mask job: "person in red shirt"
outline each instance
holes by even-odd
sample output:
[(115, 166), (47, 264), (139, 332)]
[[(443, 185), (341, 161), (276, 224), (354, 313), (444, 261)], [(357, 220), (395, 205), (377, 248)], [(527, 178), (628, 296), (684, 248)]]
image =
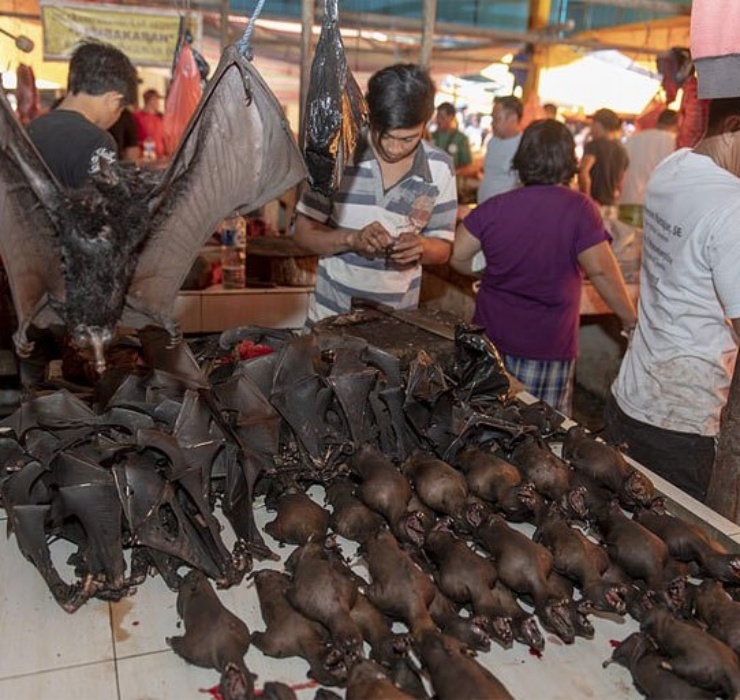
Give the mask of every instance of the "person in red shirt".
[(133, 113), (136, 121), (139, 146), (142, 150), (143, 159), (152, 158), (162, 158), (167, 156), (163, 128), (163, 116), (159, 109), (161, 95), (154, 89), (145, 90), (143, 97), (144, 103), (143, 108)]

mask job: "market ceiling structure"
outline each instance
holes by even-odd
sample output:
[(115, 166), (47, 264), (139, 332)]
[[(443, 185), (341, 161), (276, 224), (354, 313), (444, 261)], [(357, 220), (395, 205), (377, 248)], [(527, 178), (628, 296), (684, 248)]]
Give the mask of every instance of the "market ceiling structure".
[[(557, 51), (565, 47), (577, 54), (602, 48), (617, 48), (636, 57), (651, 57), (675, 43), (687, 40), (691, 0), (436, 0), (436, 15), (433, 60), (436, 69), (441, 65), (448, 67), (448, 73), (476, 72), (500, 55), (532, 44), (553, 48), (548, 63), (563, 63), (578, 56)], [(358, 70), (373, 71), (392, 60), (418, 60), (425, 3), (421, 0), (340, 0), (340, 20), (348, 53)], [(264, 6), (257, 42), (265, 42), (267, 51), (292, 58), (299, 45), (299, 38), (289, 30), (301, 21), (301, 0), (267, 0)], [(231, 12), (247, 17), (254, 9), (254, 0), (231, 0)], [(624, 26), (635, 32), (628, 40), (610, 39), (607, 32)], [(544, 27), (533, 29), (533, 14), (545, 11)], [(651, 41), (641, 34), (641, 29), (653, 27), (657, 29)], [(322, 0), (317, 0), (317, 17), (321, 16)]]
[[(687, 46), (691, 0), (436, 0), (436, 17), (431, 67), (435, 78), (444, 75), (474, 75), (506, 55), (537, 46), (545, 66), (564, 64), (602, 48), (616, 48), (644, 65), (653, 65), (656, 54), (673, 46)], [(424, 12), (429, 0), (339, 0), (340, 22), (350, 67), (361, 78), (392, 62), (419, 60)], [(252, 39), (256, 63), (261, 71), (266, 70), (293, 86), (301, 63), (301, 22), (302, 0), (266, 0)], [(105, 4), (142, 6), (203, 12), (204, 18), (203, 51), (212, 62), (217, 61), (223, 36), (221, 19), (228, 2), (229, 42), (240, 36), (258, 0), (121, 0)], [(19, 33), (19, 28), (30, 27), (40, 37), (39, 0), (0, 0), (0, 28)], [(0, 36), (0, 71), (11, 69), (15, 50), (11, 40)], [(324, 0), (316, 0), (316, 34), (323, 11)], [(533, 28), (533, 13), (540, 14), (539, 27)], [(29, 63), (29, 55), (21, 55), (14, 60)], [(43, 63), (40, 54), (31, 57), (34, 63)], [(286, 93), (280, 97), (289, 99), (294, 95)]]

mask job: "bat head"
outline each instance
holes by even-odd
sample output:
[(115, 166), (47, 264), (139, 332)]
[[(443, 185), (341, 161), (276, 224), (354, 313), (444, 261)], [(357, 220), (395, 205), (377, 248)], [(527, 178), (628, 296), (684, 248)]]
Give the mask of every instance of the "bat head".
[(71, 339), (76, 348), (82, 351), (91, 351), (94, 357), (95, 370), (102, 376), (106, 368), (105, 349), (113, 337), (113, 333), (110, 328), (97, 326), (90, 326), (83, 324), (76, 325), (71, 333)]

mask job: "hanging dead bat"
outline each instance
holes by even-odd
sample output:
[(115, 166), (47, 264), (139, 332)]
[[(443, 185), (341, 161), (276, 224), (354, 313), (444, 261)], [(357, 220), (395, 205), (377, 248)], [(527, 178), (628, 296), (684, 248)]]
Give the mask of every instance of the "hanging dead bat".
[(312, 188), (327, 196), (331, 196), (338, 187), (345, 167), (356, 145), (360, 131), (367, 121), (367, 105), (360, 89), (347, 63), (338, 23), (338, 0), (325, 0), (325, 9), (320, 36), (316, 46), (311, 70), (307, 101), (306, 114), (301, 141), (303, 145)]
[(305, 164), (277, 100), (239, 47), (227, 47), (174, 156), (158, 181), (122, 164), (113, 164), (79, 191), (65, 191), (54, 178), (13, 113), (5, 96), (0, 90), (0, 252), (6, 268), (19, 325), (14, 338), (18, 354), (27, 355), (33, 347), (26, 336), (30, 327), (66, 326), (76, 346), (93, 350), (97, 372), (105, 370), (104, 351), (118, 324), (137, 329), (154, 322), (165, 327), (174, 339), (180, 335), (172, 314), (178, 292), (199, 251), (222, 218), (235, 209), (243, 213), (254, 210), (299, 182), (306, 174)]

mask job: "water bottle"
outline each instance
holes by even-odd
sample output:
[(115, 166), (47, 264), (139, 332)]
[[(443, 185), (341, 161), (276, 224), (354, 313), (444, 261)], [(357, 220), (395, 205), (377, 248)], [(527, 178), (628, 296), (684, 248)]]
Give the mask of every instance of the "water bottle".
[(246, 223), (243, 217), (234, 212), (223, 221), (220, 227), (221, 241), (222, 284), (225, 289), (243, 289), (246, 285)]
[(149, 137), (144, 140), (142, 147), (142, 157), (144, 161), (152, 161), (156, 160), (156, 148), (154, 138)]

